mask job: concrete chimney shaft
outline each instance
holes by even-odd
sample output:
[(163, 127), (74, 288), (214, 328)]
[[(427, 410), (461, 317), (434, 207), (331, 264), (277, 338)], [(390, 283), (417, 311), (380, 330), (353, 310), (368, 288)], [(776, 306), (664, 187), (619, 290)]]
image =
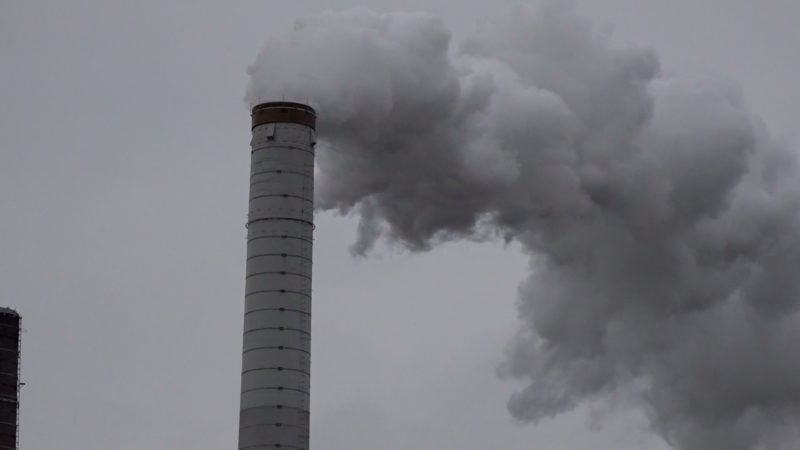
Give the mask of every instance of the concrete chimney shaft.
[(246, 282), (240, 417), (239, 450), (268, 448), (309, 449), (309, 418), (311, 295), (315, 125), (316, 113), (310, 106), (289, 102), (272, 102), (256, 105), (252, 111), (251, 167), (247, 243)]
[(21, 385), (19, 380), (20, 358), (20, 316), (15, 310), (0, 306), (0, 450), (14, 450), (18, 449), (19, 390)]

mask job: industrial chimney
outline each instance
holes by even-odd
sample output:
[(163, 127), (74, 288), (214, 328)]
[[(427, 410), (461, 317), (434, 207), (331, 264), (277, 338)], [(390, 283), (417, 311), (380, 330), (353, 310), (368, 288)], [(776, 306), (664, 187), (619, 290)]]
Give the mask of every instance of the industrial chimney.
[(309, 449), (310, 348), (314, 165), (315, 127), (316, 113), (310, 106), (289, 102), (271, 102), (257, 105), (252, 110), (252, 128), (249, 209), (247, 228), (247, 252), (239, 442), (239, 450), (272, 448)]
[(17, 450), (19, 398), (20, 323), (20, 316), (14, 309), (0, 307), (0, 450)]

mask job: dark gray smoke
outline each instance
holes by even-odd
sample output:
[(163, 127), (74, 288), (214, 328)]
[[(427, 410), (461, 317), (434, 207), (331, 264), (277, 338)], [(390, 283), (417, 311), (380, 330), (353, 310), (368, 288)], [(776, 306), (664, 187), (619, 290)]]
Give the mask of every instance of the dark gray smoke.
[(357, 13), (325, 14), (298, 23), (293, 33), (270, 40), (250, 70), (249, 102), (281, 98), (310, 101), (319, 111), (319, 208), (360, 214), (359, 239), (353, 250), (363, 254), (381, 237), (421, 251), (447, 240), (495, 235), (519, 241), (530, 255), (531, 273), (520, 289), (519, 309), (523, 326), (502, 372), (530, 383), (509, 400), (509, 411), (520, 420), (532, 422), (570, 410), (585, 402), (624, 399), (647, 414), (654, 429), (676, 450), (800, 449), (800, 314), (800, 187), (797, 155), (771, 138), (763, 125), (746, 108), (736, 87), (716, 80), (662, 76), (653, 51), (616, 46), (567, 8), (550, 5), (537, 11), (515, 10), (453, 49), (448, 30), (440, 19), (426, 15)]

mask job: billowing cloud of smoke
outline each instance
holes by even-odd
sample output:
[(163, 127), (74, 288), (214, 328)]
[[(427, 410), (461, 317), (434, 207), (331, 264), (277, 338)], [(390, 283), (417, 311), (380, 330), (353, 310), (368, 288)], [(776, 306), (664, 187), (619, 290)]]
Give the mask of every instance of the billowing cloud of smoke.
[(532, 272), (520, 289), (519, 311), (524, 327), (512, 346), (504, 373), (530, 382), (510, 399), (509, 409), (516, 418), (532, 422), (567, 411), (585, 402), (624, 398), (645, 412), (657, 432), (677, 450), (785, 449), (800, 446), (800, 359), (795, 355), (800, 343), (800, 188), (796, 155), (771, 139), (763, 126), (747, 110), (735, 87), (719, 81), (660, 76), (657, 56), (645, 49), (618, 47), (567, 8), (547, 6), (538, 11), (516, 10), (452, 50), (448, 28), (438, 19), (427, 15), (352, 13), (322, 15), (298, 23), (293, 33), (270, 40), (252, 67), (247, 100), (306, 99), (319, 110), (319, 208), (358, 213), (361, 220), (355, 251), (362, 254), (381, 236), (420, 251), (446, 240), (494, 234), (519, 241), (530, 255)]

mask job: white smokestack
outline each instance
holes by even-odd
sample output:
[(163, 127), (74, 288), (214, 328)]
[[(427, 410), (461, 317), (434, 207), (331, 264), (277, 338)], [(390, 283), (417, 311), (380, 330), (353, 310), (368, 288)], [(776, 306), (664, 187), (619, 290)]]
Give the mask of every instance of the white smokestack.
[(509, 409), (516, 418), (532, 422), (570, 410), (583, 403), (622, 397), (649, 416), (653, 429), (678, 450), (800, 449), (796, 426), (800, 418), (800, 359), (796, 356), (800, 335), (800, 192), (797, 154), (772, 140), (764, 127), (747, 109), (735, 87), (721, 81), (661, 76), (657, 56), (650, 50), (617, 46), (564, 6), (548, 6), (537, 12), (517, 9), (451, 51), (449, 31), (439, 19), (428, 15), (355, 13), (321, 15), (299, 22), (294, 32), (270, 40), (252, 67), (248, 97), (252, 100), (282, 94), (309, 99), (321, 114), (318, 208), (359, 212), (362, 222), (356, 252), (364, 252), (381, 236), (415, 250), (426, 250), (441, 241), (494, 234), (519, 241), (531, 257), (531, 274), (520, 290), (519, 309), (524, 329), (512, 346), (503, 372), (530, 383), (510, 400)]
[(245, 308), (239, 449), (273, 448), (308, 449), (309, 433), (311, 274), (312, 268), (315, 111), (306, 105), (287, 102), (273, 102), (256, 105), (252, 110), (252, 140), (249, 214), (248, 219)]

